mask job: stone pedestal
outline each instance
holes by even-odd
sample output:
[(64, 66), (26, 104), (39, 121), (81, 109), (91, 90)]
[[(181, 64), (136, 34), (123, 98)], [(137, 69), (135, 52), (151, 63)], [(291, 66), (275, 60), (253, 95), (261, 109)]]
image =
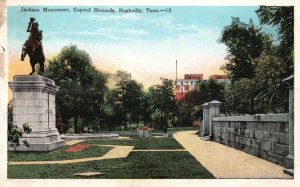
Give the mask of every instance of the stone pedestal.
[(212, 128), (213, 128), (212, 122), (212, 118), (215, 117), (220, 116), (220, 110), (221, 102), (217, 101), (218, 100), (214, 100), (210, 102), (209, 103), (209, 135), (210, 139), (212, 139), (214, 134), (212, 133), (214, 132)]
[(144, 136), (144, 135), (143, 131), (138, 131), (138, 134), (139, 138), (143, 138)]
[(167, 137), (173, 138), (173, 131), (167, 131), (166, 135), (167, 133)]
[(144, 131), (144, 137), (147, 138), (149, 137), (149, 131)]
[(201, 136), (204, 137), (205, 135), (209, 135), (209, 119), (208, 121), (209, 117), (209, 104), (207, 103), (205, 103), (202, 105), (203, 109), (203, 116), (202, 125), (202, 129)]
[[(23, 124), (26, 123), (31, 127), (32, 131), (30, 134), (24, 134), (20, 140), (20, 144), (25, 139), (29, 144), (30, 142), (30, 147), (25, 147), (27, 146), (21, 144), (21, 146), (16, 150), (21, 151), (50, 151), (58, 148), (64, 145), (64, 141), (60, 139), (59, 133), (56, 128), (55, 107), (55, 95), (59, 88), (60, 87), (55, 86), (55, 82), (53, 80), (37, 75), (33, 75), (29, 76), (25, 75), (18, 75), (13, 77), (13, 81), (8, 83), (13, 92), (13, 123), (22, 129)], [(9, 150), (15, 150), (9, 146)]]

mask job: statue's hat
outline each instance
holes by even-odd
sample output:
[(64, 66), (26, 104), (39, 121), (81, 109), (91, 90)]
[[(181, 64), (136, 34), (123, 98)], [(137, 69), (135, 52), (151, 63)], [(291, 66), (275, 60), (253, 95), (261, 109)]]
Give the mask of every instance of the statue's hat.
[(34, 22), (35, 20), (35, 18), (31, 17), (30, 18), (30, 22)]

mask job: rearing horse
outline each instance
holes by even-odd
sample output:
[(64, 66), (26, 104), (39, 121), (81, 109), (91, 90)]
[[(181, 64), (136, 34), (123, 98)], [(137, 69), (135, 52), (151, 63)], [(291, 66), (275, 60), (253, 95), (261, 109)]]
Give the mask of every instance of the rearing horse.
[(25, 55), (26, 57), (27, 53), (30, 59), (30, 63), (32, 68), (32, 72), (28, 75), (32, 75), (35, 71), (35, 66), (38, 62), (40, 66), (40, 71), (43, 75), (44, 71), (44, 66), (45, 58), (43, 50), (42, 41), (42, 31), (39, 31), (38, 27), (38, 23), (37, 22), (36, 23), (34, 18), (30, 18), (30, 21), (28, 25), (27, 32), (30, 32), (30, 35), (28, 39), (25, 43), (22, 48), (21, 59), (21, 61), (24, 61)]

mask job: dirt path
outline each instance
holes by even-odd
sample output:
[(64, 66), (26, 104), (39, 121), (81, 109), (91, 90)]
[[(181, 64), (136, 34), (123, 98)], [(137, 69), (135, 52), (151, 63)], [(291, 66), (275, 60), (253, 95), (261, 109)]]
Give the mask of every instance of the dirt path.
[(109, 151), (104, 155), (100, 157), (83, 158), (79, 159), (65, 160), (47, 161), (33, 161), (15, 162), (8, 162), (8, 165), (32, 165), (51, 164), (67, 164), (85, 162), (94, 161), (107, 159), (122, 158), (126, 158), (131, 151), (132, 151), (134, 147), (132, 146), (125, 146), (107, 145), (100, 145), (102, 146), (106, 146), (115, 147)]
[(188, 151), (206, 168), (217, 178), (283, 178), (288, 179), (292, 177), (283, 173), (284, 168), (280, 166), (259, 158), (243, 152), (212, 141), (206, 141), (202, 140), (196, 135), (196, 131), (183, 131), (174, 133), (174, 138)]

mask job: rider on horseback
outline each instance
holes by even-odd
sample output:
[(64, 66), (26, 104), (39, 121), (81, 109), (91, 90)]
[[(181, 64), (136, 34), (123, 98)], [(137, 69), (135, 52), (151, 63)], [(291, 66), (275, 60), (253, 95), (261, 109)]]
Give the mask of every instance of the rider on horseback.
[[(38, 26), (39, 26), (38, 22), (35, 22), (35, 18), (31, 17), (28, 25), (27, 32), (30, 32), (29, 38), (28, 39), (24, 44), (22, 48), (23, 48), (22, 52), (23, 51), (31, 49), (32, 53), (33, 52), (42, 45), (42, 31), (39, 30)], [(21, 61), (24, 61), (25, 54), (24, 56), (23, 52), (21, 56)]]
[(25, 56), (28, 55), (30, 60), (29, 60), (31, 65), (32, 71), (29, 75), (32, 75), (35, 71), (35, 66), (38, 62), (40, 69), (39, 74), (43, 74), (44, 72), (44, 66), (45, 58), (43, 50), (42, 41), (42, 31), (39, 30), (38, 26), (39, 26), (37, 22), (35, 22), (35, 19), (31, 17), (30, 20), (30, 22), (28, 24), (27, 32), (30, 32), (29, 38), (28, 39), (24, 44), (22, 48), (21, 59), (21, 61), (24, 61)]

